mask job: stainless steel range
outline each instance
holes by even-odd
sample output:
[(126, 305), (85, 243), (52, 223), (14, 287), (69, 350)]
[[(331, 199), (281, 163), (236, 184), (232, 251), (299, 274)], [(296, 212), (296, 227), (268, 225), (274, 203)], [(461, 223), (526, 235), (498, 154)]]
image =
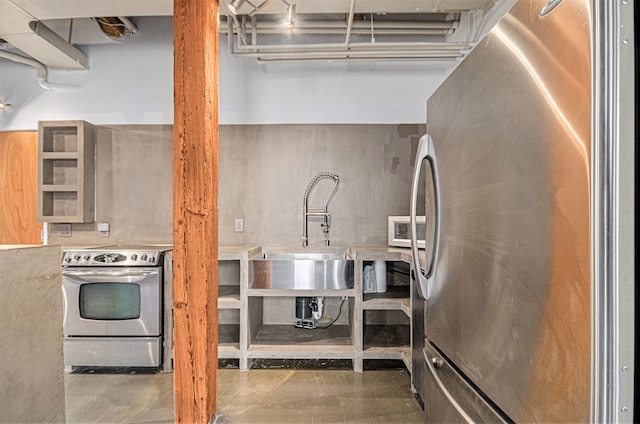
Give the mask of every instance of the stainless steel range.
[(135, 367), (157, 367), (162, 364), (163, 294), (163, 248), (143, 246), (108, 246), (97, 248), (78, 250), (65, 250), (62, 261), (62, 281), (64, 301), (64, 358), (66, 366), (112, 366)]

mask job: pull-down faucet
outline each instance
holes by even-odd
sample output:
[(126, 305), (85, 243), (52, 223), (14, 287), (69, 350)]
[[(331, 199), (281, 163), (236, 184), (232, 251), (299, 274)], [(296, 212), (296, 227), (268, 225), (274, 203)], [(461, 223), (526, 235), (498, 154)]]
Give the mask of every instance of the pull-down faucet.
[[(331, 223), (331, 216), (328, 210), (328, 206), (337, 191), (339, 183), (339, 178), (337, 175), (327, 172), (320, 172), (311, 180), (306, 189), (303, 201), (303, 225), (302, 246), (304, 247), (308, 246), (308, 217), (321, 217), (322, 219), (321, 227), (325, 238), (324, 242), (327, 247), (330, 243), (329, 238), (329, 231)], [(321, 179), (331, 179), (335, 181), (335, 186), (323, 208), (308, 208), (308, 199), (311, 192)]]

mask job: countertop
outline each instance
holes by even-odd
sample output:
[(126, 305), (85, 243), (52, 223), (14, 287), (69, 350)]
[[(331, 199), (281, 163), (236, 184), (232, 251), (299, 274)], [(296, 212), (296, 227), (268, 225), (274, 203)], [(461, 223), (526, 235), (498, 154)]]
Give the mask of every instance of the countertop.
[[(373, 261), (377, 260), (392, 261), (400, 261), (411, 263), (411, 249), (407, 248), (394, 247), (383, 245), (357, 245), (335, 246), (310, 246), (306, 247), (296, 246), (246, 244), (244, 245), (220, 245), (218, 248), (218, 260), (247, 260), (263, 253), (284, 252), (307, 252), (312, 253), (335, 252), (345, 252), (355, 260), (362, 260)], [(0, 250), (41, 247), (40, 245), (0, 245)], [(61, 246), (62, 251), (96, 247), (97, 246)], [(173, 246), (168, 244), (148, 246), (161, 246), (167, 250), (171, 250)], [(424, 250), (420, 250), (420, 255), (422, 259), (424, 256)]]
[(21, 249), (34, 248), (43, 247), (43, 245), (39, 245), (21, 244), (4, 244), (0, 245), (0, 250), (6, 250)]
[[(400, 261), (411, 263), (411, 249), (405, 248), (394, 247), (383, 245), (359, 245), (337, 246), (313, 246), (305, 247), (295, 246), (259, 245), (230, 245), (226, 246), (219, 246), (219, 260), (234, 260), (249, 259), (255, 256), (263, 253), (284, 252), (331, 253), (338, 252), (347, 252), (354, 260), (364, 260), (373, 261), (377, 260), (392, 261)], [(421, 251), (421, 259), (425, 252)]]

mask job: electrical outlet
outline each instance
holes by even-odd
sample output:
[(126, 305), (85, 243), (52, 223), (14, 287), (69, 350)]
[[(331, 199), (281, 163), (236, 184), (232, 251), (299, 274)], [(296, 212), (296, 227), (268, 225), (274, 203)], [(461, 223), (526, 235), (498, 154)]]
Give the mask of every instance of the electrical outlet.
[(71, 237), (71, 224), (57, 224), (57, 229), (60, 237)]
[(244, 226), (243, 219), (241, 218), (236, 218), (235, 221), (235, 232), (243, 232), (244, 230)]

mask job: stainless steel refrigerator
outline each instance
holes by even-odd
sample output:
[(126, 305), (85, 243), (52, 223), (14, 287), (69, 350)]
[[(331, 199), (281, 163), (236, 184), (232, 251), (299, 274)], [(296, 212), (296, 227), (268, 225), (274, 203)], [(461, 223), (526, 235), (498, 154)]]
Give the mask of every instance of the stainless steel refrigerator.
[[(611, 270), (619, 264), (620, 240), (611, 240), (621, 220), (633, 225), (628, 206), (612, 211), (610, 207), (633, 182), (616, 179), (621, 167), (632, 167), (617, 143), (630, 148), (619, 135), (607, 136), (610, 128), (619, 128), (624, 117), (620, 109), (620, 55), (609, 58), (607, 49), (623, 49), (625, 42), (615, 28), (620, 24), (618, 6), (628, 2), (602, 2), (583, 0), (521, 0), (452, 72), (427, 102), (427, 134), (420, 140), (414, 170), (411, 205), (413, 230), (419, 196), (425, 198), (428, 233), (426, 250), (419, 250), (413, 239), (415, 289), (424, 300), (424, 343), (420, 371), (426, 422), (596, 422), (633, 420), (633, 377), (623, 374), (633, 368), (633, 347), (625, 347), (621, 336), (631, 328), (626, 344), (633, 344), (633, 300), (623, 299), (618, 290), (629, 290), (633, 299), (633, 263), (622, 270), (625, 280)], [(625, 78), (633, 86), (633, 65)], [(631, 126), (634, 118), (631, 102)]]

